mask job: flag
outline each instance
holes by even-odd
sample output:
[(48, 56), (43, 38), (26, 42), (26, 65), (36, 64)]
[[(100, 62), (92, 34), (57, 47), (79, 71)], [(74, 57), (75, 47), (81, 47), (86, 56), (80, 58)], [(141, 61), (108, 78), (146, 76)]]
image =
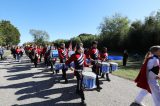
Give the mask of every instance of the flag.
[(68, 50), (71, 51), (72, 51), (72, 40), (69, 45), (69, 46)]

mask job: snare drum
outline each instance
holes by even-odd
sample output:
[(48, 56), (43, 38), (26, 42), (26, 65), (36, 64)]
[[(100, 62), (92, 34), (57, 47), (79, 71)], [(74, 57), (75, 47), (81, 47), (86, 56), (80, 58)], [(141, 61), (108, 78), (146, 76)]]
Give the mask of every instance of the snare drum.
[(113, 62), (111, 62), (109, 63), (111, 67), (111, 71), (115, 71), (118, 70), (118, 64)]
[(92, 89), (96, 88), (96, 74), (92, 72), (82, 72), (83, 78), (83, 84), (85, 89)]
[(66, 63), (57, 63), (59, 64), (55, 64), (55, 70), (59, 70), (66, 69), (67, 71), (68, 68), (69, 67), (64, 64)]
[(75, 65), (73, 61), (71, 64), (70, 62), (70, 67), (75, 68)]
[(102, 73), (109, 73), (110, 69), (110, 64), (106, 62), (102, 62), (100, 68)]
[(89, 64), (91, 63), (90, 59), (86, 59), (86, 63)]

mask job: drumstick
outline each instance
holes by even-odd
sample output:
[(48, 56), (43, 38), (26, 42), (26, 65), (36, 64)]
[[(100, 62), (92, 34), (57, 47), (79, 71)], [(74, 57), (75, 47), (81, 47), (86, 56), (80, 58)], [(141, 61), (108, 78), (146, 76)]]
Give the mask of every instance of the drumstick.
[(74, 71), (74, 68), (72, 67), (69, 68), (71, 69), (69, 70)]
[(159, 73), (156, 77), (156, 79), (160, 80), (160, 75)]

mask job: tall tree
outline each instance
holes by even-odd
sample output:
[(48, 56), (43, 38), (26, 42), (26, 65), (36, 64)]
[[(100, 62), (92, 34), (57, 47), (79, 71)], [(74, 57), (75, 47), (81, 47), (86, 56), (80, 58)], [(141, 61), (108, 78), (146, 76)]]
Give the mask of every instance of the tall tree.
[(38, 44), (45, 44), (45, 41), (46, 43), (49, 39), (49, 34), (45, 31), (32, 29), (31, 28), (30, 33), (33, 37), (35, 43)]
[(7, 21), (3, 20), (1, 21), (0, 22), (0, 43), (6, 45), (17, 45), (20, 41), (20, 34), (18, 29), (9, 22), (11, 21)]
[(101, 32), (100, 36), (101, 42), (103, 45), (113, 49), (116, 49), (124, 46), (124, 42), (128, 34), (129, 28), (129, 21), (127, 17), (124, 17), (119, 14), (116, 14), (111, 17), (106, 17), (102, 23), (99, 28), (100, 28), (100, 32)]

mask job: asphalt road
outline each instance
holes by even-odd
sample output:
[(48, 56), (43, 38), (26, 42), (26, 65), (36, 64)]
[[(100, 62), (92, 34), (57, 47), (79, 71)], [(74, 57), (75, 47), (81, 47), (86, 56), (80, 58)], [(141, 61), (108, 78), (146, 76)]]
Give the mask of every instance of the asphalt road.
[[(68, 85), (63, 83), (65, 82), (61, 79), (61, 73), (57, 74), (59, 75), (54, 75), (47, 69), (42, 65), (38, 65), (40, 66), (38, 68), (34, 68), (33, 66), (26, 57), (23, 57), (21, 63), (15, 62), (14, 61), (10, 55), (6, 61), (0, 61), (0, 106), (84, 106), (81, 104), (81, 100), (79, 96), (75, 94), (76, 82), (75, 78), (74, 77), (73, 72), (69, 71), (67, 73), (69, 81)], [(85, 91), (86, 102), (86, 106), (137, 106), (132, 104), (133, 101), (140, 89), (135, 86), (134, 82), (121, 78), (120, 78), (116, 76), (110, 75), (112, 81), (110, 82), (105, 81), (105, 79), (101, 79), (101, 84), (102, 88), (101, 92), (97, 92), (96, 90), (90, 91)], [(144, 103), (148, 106), (152, 106), (152, 100), (150, 95), (149, 95), (144, 99)]]

